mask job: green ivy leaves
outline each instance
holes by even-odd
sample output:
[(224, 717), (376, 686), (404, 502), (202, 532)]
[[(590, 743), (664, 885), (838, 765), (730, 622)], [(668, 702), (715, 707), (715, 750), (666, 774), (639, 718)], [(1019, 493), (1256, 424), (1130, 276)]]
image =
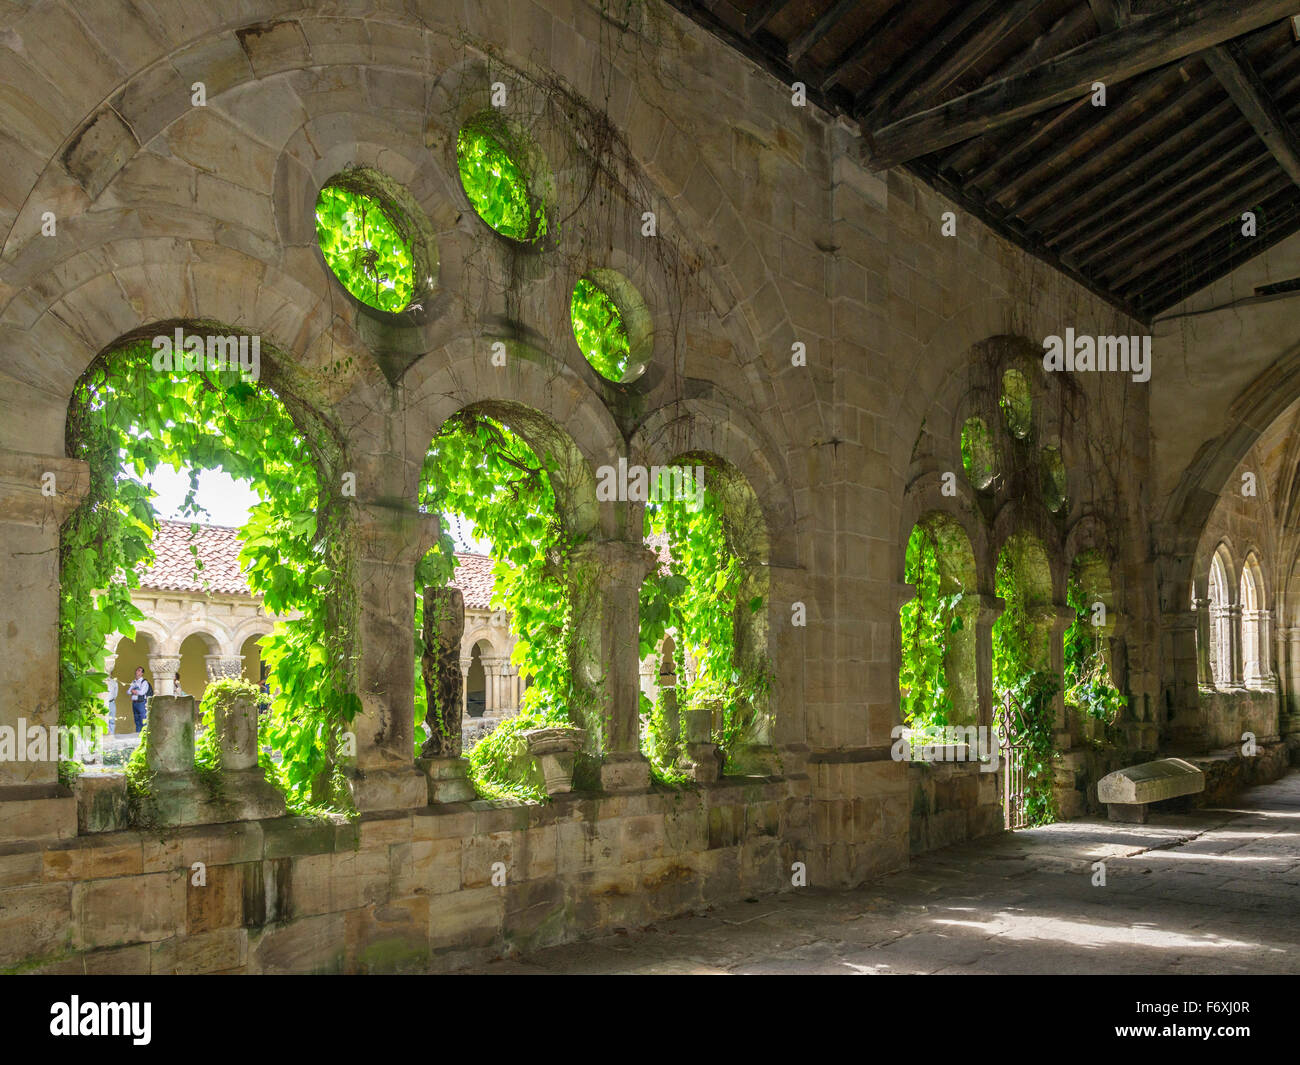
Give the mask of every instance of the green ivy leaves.
[(574, 334), (580, 349), (590, 364), (603, 377), (616, 383), (624, 380), (631, 358), (629, 336), (621, 314), (612, 298), (593, 281), (583, 278), (578, 281), (573, 291), (571, 302), (571, 316)]
[(463, 187), (477, 214), (493, 229), (511, 239), (523, 242), (535, 241), (547, 234), (547, 219), (540, 205), (535, 206), (528, 188), (527, 176), (503, 143), (503, 138), (476, 124), (463, 127), (457, 137), (457, 160)]
[[(348, 604), (353, 598), (352, 584), (328, 506), (320, 511), (312, 449), (272, 389), (242, 382), (236, 373), (205, 370), (181, 374), (153, 371), (150, 342), (140, 341), (123, 348), (95, 366), (78, 385), (69, 412), (69, 454), (89, 462), (91, 490), (60, 532), (60, 721), (66, 725), (100, 721), (106, 639), (115, 631), (131, 637), (141, 614), (130, 602), (130, 590), (139, 585), (140, 569), (151, 560), (155, 520), (149, 489), (126, 473), (145, 476), (162, 465), (191, 469), (191, 488), (183, 508), (197, 518), (201, 513), (194, 499), (198, 468), (219, 468), (235, 478), (248, 480), (260, 498), (240, 536), (245, 541), (239, 558), (253, 590), (263, 596), (267, 611), (303, 615), (281, 623), (261, 644), (273, 686), (280, 689), (266, 728), (266, 740), (284, 753), (278, 772), (292, 804), (309, 804), (322, 776), (331, 772), (333, 738), (359, 707), (350, 680)], [(325, 648), (313, 661), (309, 648)]]
[(946, 676), (948, 635), (960, 630), (962, 622), (958, 609), (963, 597), (960, 592), (944, 596), (940, 593), (939, 543), (930, 528), (918, 524), (913, 530), (906, 549), (905, 580), (916, 587), (917, 595), (900, 608), (902, 651), (899, 680), (902, 717), (907, 724), (918, 728), (950, 725), (954, 706)]
[(318, 239), (322, 253), (331, 269), (349, 292), (364, 303), (383, 311), (400, 312), (410, 304), (414, 289), (413, 257), (410, 245), (387, 216), (379, 202), (372, 197), (335, 186), (326, 186), (319, 194), (315, 214)]

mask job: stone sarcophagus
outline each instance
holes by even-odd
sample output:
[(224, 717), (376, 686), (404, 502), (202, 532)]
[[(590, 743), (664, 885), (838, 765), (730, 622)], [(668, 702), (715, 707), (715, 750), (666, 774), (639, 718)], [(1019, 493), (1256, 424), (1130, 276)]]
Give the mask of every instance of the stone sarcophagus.
[(1204, 791), (1205, 783), (1203, 772), (1187, 761), (1177, 758), (1166, 758), (1113, 772), (1100, 779), (1097, 786), (1098, 800), (1107, 804), (1110, 820), (1145, 823), (1150, 803)]

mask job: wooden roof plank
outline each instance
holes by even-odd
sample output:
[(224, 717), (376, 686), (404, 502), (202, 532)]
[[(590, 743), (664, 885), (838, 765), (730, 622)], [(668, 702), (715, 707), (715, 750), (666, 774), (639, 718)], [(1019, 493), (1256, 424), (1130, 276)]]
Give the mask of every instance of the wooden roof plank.
[(1202, 57), (1234, 102), (1268, 148), (1278, 163), (1294, 182), (1300, 185), (1300, 139), (1275, 102), (1239, 43), (1231, 42), (1208, 49)]
[(858, 4), (861, 0), (837, 0), (814, 23), (810, 28), (792, 41), (787, 48), (788, 61), (792, 67), (797, 67), (804, 55), (829, 34)]
[[(857, 97), (854, 103), (855, 112), (861, 113), (864, 126), (870, 127), (879, 123), (889, 111), (895, 99), (908, 89), (910, 83), (927, 69), (934, 59), (966, 33), (969, 28), (996, 10), (1003, 0), (975, 0), (964, 7), (909, 53), (906, 59), (894, 65), (884, 81), (871, 86)], [(867, 101), (870, 97), (875, 99), (868, 108)]]
[(1293, 14), (1296, 0), (1256, 0), (1244, 6), (1239, 0), (1204, 0), (1200, 3), (1185, 3), (1102, 36), (1034, 68), (984, 86), (948, 102), (901, 119), (871, 133), (871, 169), (881, 170), (1004, 126), (1090, 93), (1094, 82), (1116, 83), (1208, 48)]

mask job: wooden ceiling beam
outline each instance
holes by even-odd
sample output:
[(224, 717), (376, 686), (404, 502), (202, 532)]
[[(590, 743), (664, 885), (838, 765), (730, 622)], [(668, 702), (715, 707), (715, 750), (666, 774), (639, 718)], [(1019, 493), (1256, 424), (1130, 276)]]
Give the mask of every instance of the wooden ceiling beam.
[(1164, 239), (1134, 249), (1091, 273), (1108, 287), (1118, 291), (1150, 270), (1159, 268), (1160, 264), (1173, 261), (1179, 253), (1203, 241), (1217, 229), (1230, 226), (1240, 227), (1240, 213), (1256, 205), (1262, 200), (1275, 194), (1287, 185), (1286, 178), (1275, 170), (1252, 181), (1239, 186), (1234, 197), (1238, 207), (1229, 206), (1221, 200), (1213, 202), (1166, 229)]
[[(1155, 115), (1151, 141), (1160, 147), (1144, 160), (1141, 180), (1133, 183), (1131, 171), (1121, 170), (1093, 186), (1070, 203), (1059, 203), (1033, 220), (1035, 227), (1053, 232), (1053, 243), (1073, 251), (1092, 242), (1095, 236), (1107, 234), (1116, 222), (1124, 226), (1142, 215), (1150, 196), (1159, 199), (1169, 188), (1181, 188), (1197, 179), (1202, 169), (1236, 156), (1239, 149), (1259, 142), (1251, 136), (1231, 100), (1222, 100), (1191, 120), (1180, 123), (1176, 141), (1163, 133), (1168, 116)], [(1285, 98), (1300, 87), (1300, 68), (1290, 72), (1290, 57), (1272, 65), (1267, 73), (1287, 77), (1278, 87), (1278, 94)], [(1188, 153), (1176, 150), (1185, 143), (1194, 145)]]
[(1180, 159), (1179, 170), (1185, 173), (1183, 178), (1164, 188), (1155, 197), (1140, 200), (1126, 210), (1105, 216), (1103, 225), (1093, 230), (1084, 239), (1057, 242), (1074, 261), (1086, 262), (1094, 257), (1092, 250), (1104, 241), (1122, 237), (1138, 226), (1142, 226), (1168, 204), (1186, 204), (1188, 197), (1204, 186), (1206, 166), (1230, 166), (1234, 181), (1239, 181), (1244, 174), (1256, 169), (1260, 161), (1266, 159), (1266, 153), (1253, 138), (1248, 138), (1225, 152), (1215, 148)]
[(1181, 220), (1200, 211), (1236, 202), (1238, 191), (1246, 187), (1250, 176), (1262, 174), (1258, 162), (1267, 159), (1267, 153), (1261, 152), (1252, 139), (1243, 147), (1254, 148), (1255, 152), (1245, 163), (1223, 168), (1208, 184), (1204, 169), (1197, 175), (1199, 182), (1186, 186), (1183, 195), (1174, 194), (1160, 202), (1152, 201), (1145, 203), (1141, 219), (1106, 242), (1093, 241), (1087, 255), (1072, 249), (1070, 257), (1082, 270), (1089, 271), (1108, 258), (1125, 255), (1128, 248), (1144, 242), (1149, 248), (1152, 240), (1172, 231)]
[(906, 113), (929, 104), (964, 75), (1033, 13), (1044, 0), (1000, 0), (993, 8), (989, 16), (964, 38), (961, 45), (954, 54), (911, 89), (898, 104), (897, 112)]
[(881, 124), (896, 99), (907, 90), (911, 82), (926, 71), (934, 60), (957, 40), (962, 38), (969, 29), (995, 12), (1005, 0), (975, 0), (966, 5), (954, 16), (940, 26), (890, 70), (885, 80), (869, 87), (854, 101), (854, 111), (861, 114), (865, 129)]
[(1152, 314), (1166, 310), (1186, 299), (1189, 295), (1231, 272), (1242, 264), (1256, 257), (1276, 244), (1300, 232), (1300, 202), (1296, 199), (1294, 187), (1287, 187), (1287, 199), (1278, 198), (1263, 205), (1269, 220), (1268, 229), (1249, 241), (1240, 240), (1233, 243), (1223, 237), (1211, 246), (1201, 250), (1210, 265), (1192, 274), (1182, 271), (1172, 278), (1167, 275), (1152, 275), (1143, 288), (1132, 290), (1141, 297), (1141, 305)]
[(744, 27), (744, 32), (746, 36), (751, 38), (765, 27), (769, 21), (783, 10), (791, 0), (760, 0), (753, 10), (745, 16)]
[(804, 55), (824, 39), (858, 4), (860, 0), (836, 0), (827, 11), (822, 14), (807, 31), (801, 34), (789, 44), (787, 53), (789, 65), (793, 68), (798, 66)]
[(1293, 14), (1297, 0), (1254, 0), (1246, 5), (1237, 0), (1203, 0), (1184, 3), (1099, 37), (1027, 71), (993, 82), (948, 102), (891, 123), (869, 135), (871, 169), (879, 171), (991, 131), (1091, 93), (1094, 82), (1112, 85), (1204, 50)]
[(885, 16), (873, 24), (850, 45), (843, 54), (834, 61), (821, 85), (821, 92), (826, 93), (862, 60), (866, 57), (879, 40), (889, 38), (910, 13), (907, 3), (900, 3)]
[(1088, 0), (1088, 5), (1099, 29), (1103, 33), (1113, 32), (1127, 23), (1131, 14), (1130, 4), (1125, 0), (1122, 4), (1120, 0)]
[(1207, 49), (1202, 58), (1283, 169), (1296, 184), (1300, 186), (1300, 139), (1276, 103), (1239, 42), (1230, 42)]
[[(985, 186), (990, 175), (996, 172), (1007, 172), (1034, 149), (1021, 143), (999, 145), (992, 152), (979, 142), (967, 142), (946, 153), (939, 165), (940, 170), (964, 174), (978, 163), (979, 170), (968, 179), (981, 187)], [(991, 75), (996, 80), (1024, 71), (1062, 51), (1060, 43), (1076, 35), (1092, 19), (1087, 7), (1075, 7), (1070, 9), (1050, 30), (1039, 37), (1028, 49), (1004, 63)], [(1036, 121), (1035, 127), (1030, 134), (1031, 139), (1037, 137), (1042, 126), (1053, 119), (1045, 116)]]

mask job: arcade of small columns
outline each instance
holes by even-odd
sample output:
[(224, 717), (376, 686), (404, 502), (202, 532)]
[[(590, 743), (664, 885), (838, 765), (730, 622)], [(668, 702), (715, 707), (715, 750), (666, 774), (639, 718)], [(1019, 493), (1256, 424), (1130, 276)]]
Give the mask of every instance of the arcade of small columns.
[[(137, 626), (137, 636), (148, 643), (148, 650), (141, 654), (139, 664), (147, 664), (156, 695), (174, 695), (174, 678), (182, 665), (182, 644), (192, 635), (203, 637), (211, 652), (203, 656), (207, 683), (229, 678), (257, 679), (242, 649), (248, 639), (268, 635), (283, 616), (264, 612), (260, 596), (217, 596), (195, 591), (159, 591), (143, 589), (131, 599), (147, 618)], [(469, 715), (470, 674), (475, 662), (474, 649), (479, 648), (478, 662), (483, 669), (484, 716), (507, 717), (517, 712), (524, 688), (524, 679), (510, 658), (517, 636), (510, 630), (508, 613), (481, 608), (465, 608), (465, 635), (461, 645), (462, 714)], [(121, 635), (115, 634), (110, 640), (104, 669), (111, 675), (116, 674)], [(119, 717), (124, 695), (119, 693)], [(137, 663), (130, 662), (128, 676)], [(198, 697), (202, 692), (186, 691)]]

